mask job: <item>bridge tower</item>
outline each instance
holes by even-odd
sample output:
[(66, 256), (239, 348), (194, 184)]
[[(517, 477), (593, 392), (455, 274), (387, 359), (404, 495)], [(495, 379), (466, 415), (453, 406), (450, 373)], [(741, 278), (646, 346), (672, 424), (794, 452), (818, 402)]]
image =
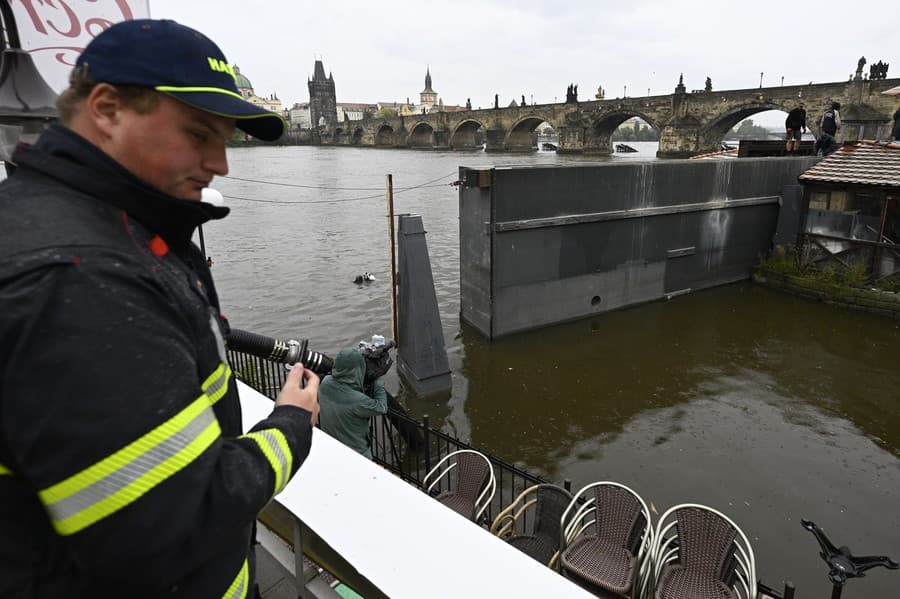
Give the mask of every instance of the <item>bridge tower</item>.
[(336, 98), (335, 85), (331, 72), (326, 79), (323, 63), (320, 59), (315, 61), (313, 78), (308, 80), (308, 86), (310, 101), (310, 118), (311, 128), (314, 132), (314, 137), (318, 138), (318, 126), (332, 126), (337, 124)]
[(425, 108), (428, 113), (432, 112), (438, 100), (438, 93), (432, 89), (432, 79), (430, 73), (430, 67), (426, 67), (425, 87), (421, 93), (420, 91), (420, 103)]

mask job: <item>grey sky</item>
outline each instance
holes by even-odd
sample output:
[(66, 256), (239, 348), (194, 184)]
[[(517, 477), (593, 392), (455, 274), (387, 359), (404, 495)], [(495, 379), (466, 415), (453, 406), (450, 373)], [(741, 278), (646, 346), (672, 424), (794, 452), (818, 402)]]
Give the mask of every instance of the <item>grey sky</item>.
[(702, 88), (708, 75), (715, 89), (757, 88), (762, 71), (764, 86), (787, 84), (846, 80), (863, 54), (869, 64), (881, 60), (892, 64), (888, 76), (900, 76), (899, 36), (900, 2), (893, 0), (846, 2), (823, 0), (812, 2), (758, 0), (752, 3), (706, 0), (609, 2), (601, 0), (458, 0), (451, 2), (392, 3), (351, 0), (338, 2), (217, 0), (149, 0), (153, 18), (171, 18), (203, 31), (221, 46), (227, 57), (250, 79), (258, 96), (276, 93), (286, 106), (309, 100), (306, 84), (318, 56), (335, 78), (338, 102), (415, 101), (423, 87), (426, 65), (430, 65), (435, 90), (447, 104), (463, 104), (470, 97), (474, 107), (492, 105), (495, 92), (504, 106), (522, 97), (540, 103), (564, 100), (568, 83), (579, 84), (579, 99), (592, 99), (601, 84), (610, 98), (641, 95), (671, 93), (682, 71), (687, 90)]

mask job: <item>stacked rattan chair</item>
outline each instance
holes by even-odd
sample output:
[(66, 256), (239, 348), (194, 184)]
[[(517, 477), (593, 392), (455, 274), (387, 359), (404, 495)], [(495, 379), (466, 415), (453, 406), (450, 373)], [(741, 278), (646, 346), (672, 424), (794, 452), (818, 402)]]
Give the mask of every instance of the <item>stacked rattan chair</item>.
[(562, 520), (564, 526), (558, 567), (563, 575), (598, 595), (606, 597), (641, 597), (650, 571), (650, 565), (647, 559), (653, 538), (653, 530), (648, 509), (643, 499), (630, 488), (615, 482), (596, 482), (586, 486), (577, 493), (565, 511)]
[(657, 599), (755, 599), (757, 586), (754, 554), (747, 538), (733, 521), (714, 509), (699, 504), (681, 504), (673, 507), (664, 513), (657, 524), (651, 554), (653, 567), (648, 596)]
[(465, 449), (453, 452), (444, 457), (423, 479), (422, 488), (444, 505), (470, 520), (478, 522), (487, 508), (495, 492), (496, 483), (491, 463), (485, 455), (475, 450)]
[(562, 528), (562, 517), (572, 498), (571, 494), (561, 487), (550, 484), (538, 484), (525, 489), (513, 502), (497, 515), (491, 526), (491, 532), (503, 539), (511, 545), (543, 564), (553, 567), (558, 557)]

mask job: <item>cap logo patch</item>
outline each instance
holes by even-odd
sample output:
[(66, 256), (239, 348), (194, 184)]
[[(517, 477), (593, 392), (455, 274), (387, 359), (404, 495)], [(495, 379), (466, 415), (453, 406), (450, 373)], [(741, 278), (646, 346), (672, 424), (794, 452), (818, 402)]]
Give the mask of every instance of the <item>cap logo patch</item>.
[(237, 83), (237, 79), (232, 67), (224, 61), (212, 57), (208, 57), (208, 62), (211, 69), (216, 72), (225, 73), (229, 74)]

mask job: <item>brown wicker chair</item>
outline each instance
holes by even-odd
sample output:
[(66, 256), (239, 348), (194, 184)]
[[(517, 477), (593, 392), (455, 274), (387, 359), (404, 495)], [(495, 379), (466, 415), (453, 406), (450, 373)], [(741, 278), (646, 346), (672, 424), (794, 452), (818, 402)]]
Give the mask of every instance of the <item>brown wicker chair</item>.
[[(475, 450), (466, 449), (453, 452), (444, 457), (423, 479), (422, 486), (429, 495), (435, 495), (438, 501), (470, 520), (478, 522), (494, 495), (496, 484), (492, 466), (485, 455)], [(448, 489), (440, 491), (446, 481)]]
[(755, 559), (749, 541), (733, 521), (714, 509), (699, 504), (682, 504), (674, 507), (665, 512), (658, 522), (651, 554), (653, 574), (649, 583), (654, 599), (756, 599), (756, 584)]
[(563, 488), (550, 484), (537, 484), (526, 489), (494, 519), (490, 531), (539, 562), (552, 567), (558, 556), (562, 529), (561, 518), (573, 496)]
[(649, 563), (646, 559), (652, 542), (653, 532), (648, 508), (642, 498), (626, 486), (612, 482), (597, 482), (586, 486), (574, 497), (563, 516), (565, 526), (559, 562), (560, 570), (564, 575), (598, 595), (604, 596), (637, 598), (641, 596), (649, 573)]

